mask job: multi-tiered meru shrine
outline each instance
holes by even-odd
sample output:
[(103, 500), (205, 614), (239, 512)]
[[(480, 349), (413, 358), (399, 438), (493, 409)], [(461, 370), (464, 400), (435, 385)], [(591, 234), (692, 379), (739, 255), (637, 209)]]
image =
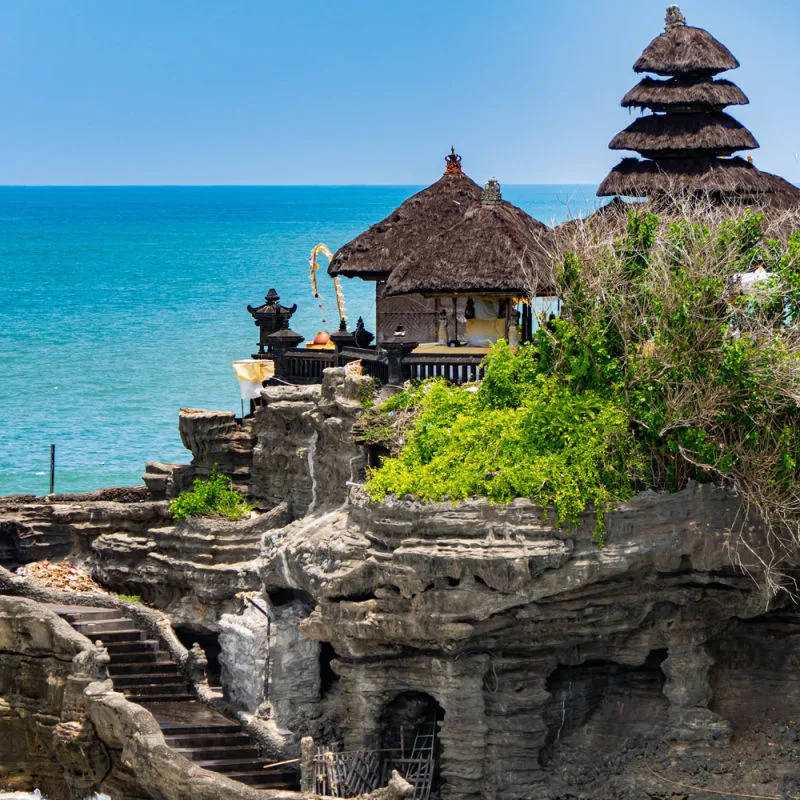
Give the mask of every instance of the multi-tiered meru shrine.
[(750, 131), (723, 110), (728, 106), (748, 104), (748, 99), (734, 82), (713, 77), (720, 73), (739, 67), (739, 63), (729, 50), (704, 29), (688, 26), (677, 5), (667, 8), (665, 31), (648, 45), (633, 67), (636, 73), (654, 73), (658, 78), (646, 77), (625, 95), (621, 106), (648, 111), (611, 140), (610, 149), (635, 151), (644, 158), (624, 158), (601, 183), (597, 192), (599, 196), (624, 196), (653, 198), (670, 193), (704, 195), (713, 201), (739, 201), (785, 206), (800, 202), (800, 190), (778, 176), (758, 170), (751, 161), (732, 154), (760, 147)]

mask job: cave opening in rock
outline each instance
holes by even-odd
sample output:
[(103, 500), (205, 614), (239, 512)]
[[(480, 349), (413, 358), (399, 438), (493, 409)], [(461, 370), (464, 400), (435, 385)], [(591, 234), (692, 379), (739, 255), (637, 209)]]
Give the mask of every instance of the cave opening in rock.
[(324, 698), (339, 681), (339, 677), (332, 667), (332, 661), (337, 658), (337, 654), (333, 646), (327, 642), (322, 642), (320, 649), (320, 697)]
[(576, 748), (590, 746), (592, 742), (602, 742), (605, 751), (610, 752), (653, 735), (667, 713), (667, 701), (663, 694), (665, 678), (661, 665), (667, 656), (667, 650), (659, 649), (650, 652), (641, 665), (622, 664), (604, 659), (588, 660), (578, 665), (560, 665), (550, 674), (546, 685), (551, 698), (544, 712), (544, 719), (547, 726), (545, 745), (540, 753), (540, 761), (543, 767), (551, 766), (556, 751), (574, 736)]
[(279, 607), (295, 602), (299, 602), (308, 607), (313, 608), (315, 603), (312, 597), (304, 591), (290, 588), (282, 588), (268, 592), (269, 601), (272, 606)]
[(444, 754), (439, 732), (445, 713), (439, 703), (428, 693), (410, 691), (399, 694), (386, 706), (381, 718), (381, 739), (380, 746), (387, 769), (386, 774), (390, 774), (390, 769), (396, 769), (413, 784), (430, 781), (430, 797), (438, 797), (441, 787), (441, 776), (440, 765)]
[(199, 644), (205, 653), (208, 663), (208, 680), (210, 686), (217, 687), (221, 685), (221, 666), (219, 658), (221, 651), (217, 633), (200, 632), (188, 627), (175, 627), (175, 634), (186, 649), (191, 649), (195, 642)]
[(730, 722), (736, 735), (741, 738), (747, 737), (760, 726), (777, 725), (784, 729), (794, 728), (800, 716), (800, 656), (800, 610), (797, 605), (792, 604), (749, 619), (732, 618), (718, 635), (708, 642), (707, 649), (714, 661), (708, 674), (713, 696), (708, 708)]

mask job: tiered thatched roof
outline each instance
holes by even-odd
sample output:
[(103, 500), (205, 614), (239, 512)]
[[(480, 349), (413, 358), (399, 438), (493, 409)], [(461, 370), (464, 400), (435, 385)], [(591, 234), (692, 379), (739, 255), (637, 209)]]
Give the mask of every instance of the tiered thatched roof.
[(657, 111), (677, 110), (682, 111), (692, 107), (703, 107), (713, 111), (719, 111), (730, 105), (743, 105), (749, 103), (748, 99), (738, 86), (727, 80), (714, 80), (710, 79), (696, 80), (684, 78), (675, 78), (665, 81), (645, 77), (642, 81), (630, 90), (623, 98), (621, 105), (628, 108), (635, 107)]
[(783, 205), (800, 201), (800, 190), (776, 176), (763, 173), (740, 158), (725, 158), (738, 151), (758, 148), (758, 143), (746, 128), (721, 110), (728, 105), (746, 104), (749, 100), (731, 81), (711, 79), (715, 73), (740, 66), (728, 49), (703, 29), (687, 26), (677, 6), (667, 8), (666, 31), (649, 44), (633, 67), (636, 72), (650, 72), (670, 78), (662, 81), (647, 76), (622, 99), (623, 107), (637, 107), (655, 112), (641, 117), (612, 139), (609, 148), (635, 151), (649, 160), (624, 159), (599, 186), (598, 195), (652, 196), (672, 191), (710, 196), (724, 201), (739, 199)]
[(435, 234), (408, 251), (407, 255), (395, 267), (387, 281), (387, 296), (414, 293), (429, 295), (498, 295), (503, 296), (552, 295), (556, 288), (548, 253), (550, 242), (550, 229), (517, 207), (500, 199), (488, 201), (469, 209), (458, 223)]
[(459, 169), (453, 169), (448, 166), (448, 171), (435, 183), (406, 200), (388, 216), (342, 247), (335, 253), (328, 270), (332, 276), (358, 277), (369, 280), (384, 280), (399, 263), (429, 239), (461, 222), (468, 211), (480, 206), (482, 188)]
[(740, 64), (730, 51), (707, 31), (703, 29), (689, 26), (676, 20), (666, 30), (649, 44), (635, 63), (633, 68), (636, 73), (647, 72), (665, 76), (708, 76), (728, 70), (738, 68)]
[(752, 200), (768, 194), (780, 195), (773, 198), (782, 205), (791, 202), (799, 193), (797, 188), (778, 176), (761, 171), (740, 157), (726, 159), (665, 159), (659, 162), (629, 158), (625, 159), (610, 172), (598, 189), (598, 196), (619, 196), (648, 197), (663, 193), (690, 191), (711, 196), (730, 197)]
[(552, 292), (554, 281), (547, 257), (549, 228), (502, 198), (499, 184), (493, 178), (483, 190), (461, 171), (461, 158), (451, 149), (445, 174), (434, 184), (408, 199), (387, 217), (338, 250), (331, 261), (329, 274), (387, 281), (385, 296), (409, 294), (438, 295), (444, 294), (525, 295), (532, 291), (547, 294)]
[(759, 145), (750, 132), (734, 118), (723, 112), (697, 113), (682, 112), (663, 115), (651, 115), (639, 117), (627, 128), (615, 136), (609, 144), (609, 149), (634, 150), (649, 158), (671, 156), (678, 157), (695, 154), (728, 155), (740, 150), (757, 149)]

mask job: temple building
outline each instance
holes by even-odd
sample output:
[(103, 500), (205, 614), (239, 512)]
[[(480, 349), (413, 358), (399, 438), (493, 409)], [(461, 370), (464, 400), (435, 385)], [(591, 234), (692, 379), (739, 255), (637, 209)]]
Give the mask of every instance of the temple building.
[(660, 77), (646, 77), (624, 96), (622, 107), (649, 110), (611, 140), (610, 150), (634, 150), (644, 158), (624, 158), (601, 183), (596, 194), (600, 196), (656, 197), (670, 192), (704, 195), (716, 201), (735, 200), (781, 206), (800, 202), (800, 190), (780, 177), (757, 170), (752, 161), (732, 154), (760, 147), (750, 131), (723, 110), (728, 106), (748, 104), (748, 99), (735, 83), (713, 77), (722, 72), (737, 68), (739, 63), (729, 50), (704, 29), (688, 26), (678, 6), (668, 6), (665, 31), (648, 45), (633, 67), (636, 73), (650, 73)]
[[(492, 178), (484, 190), (461, 170), (461, 157), (451, 147), (441, 179), (402, 203), (395, 211), (334, 253), (329, 269), (331, 276), (357, 277), (376, 282), (376, 346), (399, 342), (471, 344), (481, 339), (481, 346), (516, 334), (516, 322), (513, 299), (553, 294), (553, 280), (547, 253), (548, 228), (502, 198), (499, 184)], [(482, 325), (472, 321), (482, 319), (491, 324)]]

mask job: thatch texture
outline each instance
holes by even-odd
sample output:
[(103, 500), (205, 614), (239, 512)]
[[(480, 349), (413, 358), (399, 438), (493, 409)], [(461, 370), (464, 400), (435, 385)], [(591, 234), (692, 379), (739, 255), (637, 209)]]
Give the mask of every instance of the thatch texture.
[(727, 80), (713, 80), (709, 78), (674, 78), (666, 81), (645, 77), (642, 81), (630, 90), (621, 101), (622, 107), (632, 107), (647, 108), (657, 111), (694, 108), (699, 110), (718, 111), (729, 105), (743, 105), (749, 103), (748, 99), (738, 86)]
[(665, 114), (652, 114), (638, 118), (627, 128), (615, 136), (609, 144), (610, 149), (634, 150), (648, 157), (680, 155), (691, 153), (727, 155), (740, 150), (755, 149), (759, 146), (750, 132), (740, 123), (724, 112), (680, 112)]
[(412, 293), (431, 295), (449, 295), (456, 294), (522, 296), (530, 294), (551, 295), (556, 287), (550, 261), (550, 229), (510, 203), (502, 201), (497, 203), (479, 205), (468, 210), (456, 225), (442, 228), (427, 238), (420, 238), (395, 267), (387, 281), (386, 296)]
[(373, 280), (385, 278), (393, 269), (423, 242), (433, 235), (450, 228), (462, 221), (466, 212), (480, 205), (482, 188), (459, 171), (446, 173), (437, 182), (406, 200), (391, 214), (339, 249), (334, 255), (329, 267), (329, 274)]
[(729, 50), (704, 29), (683, 25), (678, 25), (671, 28), (653, 40), (645, 49), (634, 65), (635, 72), (649, 72), (667, 76), (710, 75), (738, 67), (739, 63)]
[(768, 203), (782, 206), (800, 203), (800, 190), (778, 176), (760, 171), (744, 159), (737, 157), (729, 159), (670, 159), (659, 162), (638, 160), (634, 158), (624, 159), (614, 168), (600, 185), (597, 192), (598, 196), (652, 197), (672, 193), (678, 194), (687, 192), (747, 201), (762, 197)]
[(623, 201), (619, 196), (615, 196), (612, 200), (601, 206), (592, 213), (585, 217), (577, 217), (567, 220), (555, 227), (555, 232), (557, 236), (590, 223), (594, 226), (607, 224), (616, 229), (626, 223), (629, 209), (637, 207), (641, 203)]

